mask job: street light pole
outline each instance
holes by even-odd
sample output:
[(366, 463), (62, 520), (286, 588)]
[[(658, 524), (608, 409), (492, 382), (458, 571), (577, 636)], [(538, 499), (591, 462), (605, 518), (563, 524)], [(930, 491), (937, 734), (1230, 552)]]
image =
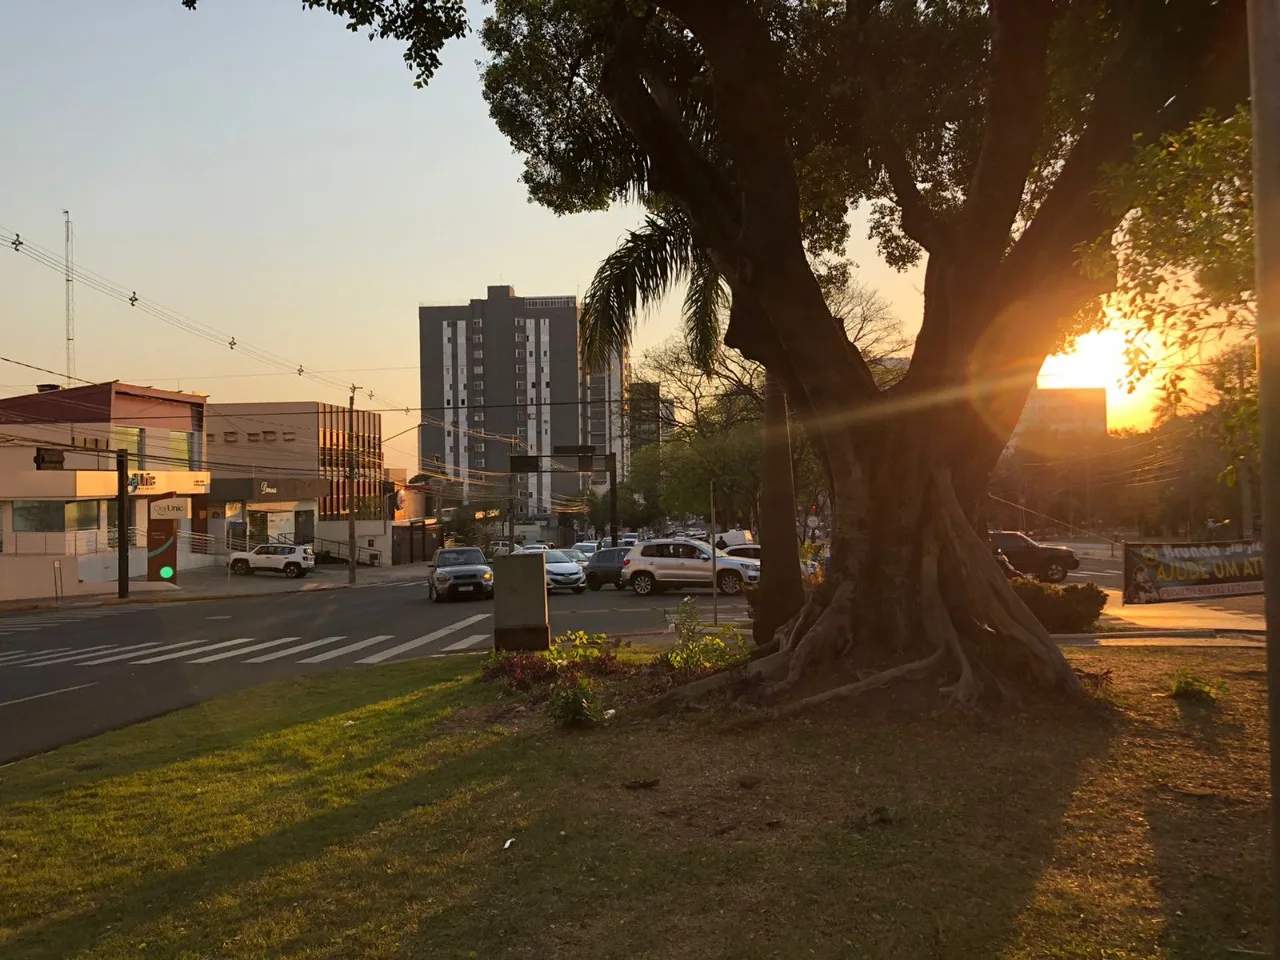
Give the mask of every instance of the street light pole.
[[(1280, 0), (1247, 0), (1252, 97), (1255, 251), (1257, 306), (1257, 373), (1259, 385), (1260, 458), (1264, 556), (1271, 559), (1264, 567), (1271, 780), (1273, 798), (1280, 773), (1280, 543)], [(1271, 810), (1271, 862), (1280, 864), (1280, 805), (1273, 799)], [(1272, 930), (1280, 930), (1280, 885), (1272, 884)], [(1273, 956), (1280, 958), (1280, 938), (1273, 938)]]

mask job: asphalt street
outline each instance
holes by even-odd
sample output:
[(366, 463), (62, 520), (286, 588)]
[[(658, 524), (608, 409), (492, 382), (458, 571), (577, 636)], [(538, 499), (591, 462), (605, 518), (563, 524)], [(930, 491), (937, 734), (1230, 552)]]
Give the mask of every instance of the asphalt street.
[[(431, 603), (422, 580), (331, 591), (303, 592), (215, 601), (71, 608), (0, 616), (0, 764), (278, 677), (339, 669), (355, 669), (417, 657), (463, 652), (483, 652), (492, 648), (492, 601)], [(548, 603), (553, 635), (574, 630), (620, 634), (663, 631), (681, 595), (642, 598), (608, 587), (596, 593), (552, 595)], [(720, 608), (726, 618), (744, 619), (744, 602), (721, 597)], [(711, 594), (702, 591), (698, 599), (710, 620)]]

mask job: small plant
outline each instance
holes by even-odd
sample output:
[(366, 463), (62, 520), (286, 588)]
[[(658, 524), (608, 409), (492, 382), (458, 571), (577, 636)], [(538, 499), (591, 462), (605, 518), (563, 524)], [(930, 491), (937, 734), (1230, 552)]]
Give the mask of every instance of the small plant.
[(537, 652), (494, 652), (481, 664), (481, 678), (488, 681), (504, 681), (511, 690), (523, 692), (550, 682), (558, 675), (557, 663), (543, 653)]
[(588, 635), (584, 630), (558, 635), (548, 655), (561, 671), (568, 667), (574, 667), (594, 675), (607, 674), (615, 671), (619, 665), (616, 649), (620, 644), (620, 640), (612, 640), (605, 634)]
[(1112, 684), (1112, 670), (1108, 668), (1097, 671), (1092, 671), (1077, 667), (1075, 672), (1084, 688), (1095, 695), (1100, 695), (1110, 688)]
[(572, 673), (559, 679), (552, 687), (546, 708), (549, 716), (558, 725), (564, 727), (584, 727), (600, 721), (602, 714), (598, 697), (589, 679), (577, 673)]
[(674, 631), (677, 638), (671, 649), (658, 656), (655, 661), (656, 667), (687, 677), (694, 677), (711, 673), (747, 659), (749, 655), (749, 649), (740, 632), (731, 625), (722, 625), (715, 635), (708, 635), (698, 613), (696, 603), (692, 598), (686, 598), (679, 604)]
[(1222, 679), (1208, 680), (1186, 669), (1181, 669), (1175, 673), (1171, 687), (1171, 694), (1174, 698), (1202, 702), (1216, 702), (1225, 688), (1225, 684)]

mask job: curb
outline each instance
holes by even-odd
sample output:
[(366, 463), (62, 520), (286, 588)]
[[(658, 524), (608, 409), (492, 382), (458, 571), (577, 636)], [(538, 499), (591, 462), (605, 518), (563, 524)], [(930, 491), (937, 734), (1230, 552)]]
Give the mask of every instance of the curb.
[(1205, 628), (1201, 629), (1131, 630), (1093, 633), (1055, 634), (1050, 636), (1056, 643), (1070, 645), (1082, 645), (1093, 644), (1102, 640), (1155, 639), (1216, 639), (1235, 636), (1248, 636), (1265, 637), (1267, 630), (1251, 628), (1213, 629)]

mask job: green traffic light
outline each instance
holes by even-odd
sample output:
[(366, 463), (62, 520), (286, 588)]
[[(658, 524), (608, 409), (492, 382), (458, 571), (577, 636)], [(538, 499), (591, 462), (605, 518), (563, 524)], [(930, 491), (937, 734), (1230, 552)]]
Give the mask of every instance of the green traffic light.
[(174, 575), (175, 571), (173, 567), (166, 565), (160, 568), (159, 574), (162, 579), (166, 580), (171, 579)]

